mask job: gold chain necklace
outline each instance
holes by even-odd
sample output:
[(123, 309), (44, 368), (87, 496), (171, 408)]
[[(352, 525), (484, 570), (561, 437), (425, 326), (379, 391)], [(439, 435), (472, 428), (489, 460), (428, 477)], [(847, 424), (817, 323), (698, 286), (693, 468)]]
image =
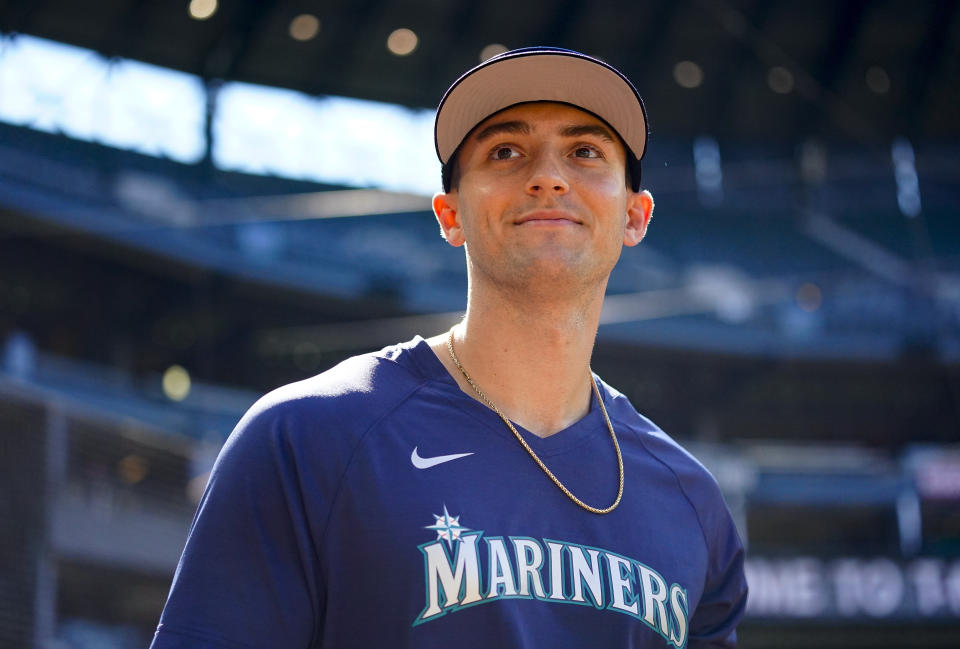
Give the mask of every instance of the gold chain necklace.
[(480, 389), (460, 363), (455, 353), (453, 344), (454, 332), (452, 327), (447, 338), (447, 349), (454, 364), (462, 374), (466, 380), (480, 397), (503, 421), (530, 456), (557, 487), (578, 506), (594, 514), (606, 514), (612, 511), (620, 504), (624, 487), (624, 468), (620, 448), (613, 428), (607, 413), (597, 386), (591, 372), (590, 381), (595, 395), (610, 434), (617, 456), (619, 479), (618, 493), (614, 502), (606, 508), (595, 508), (585, 503), (578, 498), (555, 476), (523, 438), (512, 423)]

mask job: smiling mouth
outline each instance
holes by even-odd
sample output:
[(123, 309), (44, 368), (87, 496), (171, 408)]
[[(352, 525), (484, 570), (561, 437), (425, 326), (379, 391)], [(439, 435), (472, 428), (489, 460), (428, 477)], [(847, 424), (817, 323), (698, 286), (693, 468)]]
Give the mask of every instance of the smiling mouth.
[(529, 213), (521, 217), (514, 222), (514, 225), (580, 225), (582, 224), (580, 220), (565, 212), (556, 210), (546, 210)]

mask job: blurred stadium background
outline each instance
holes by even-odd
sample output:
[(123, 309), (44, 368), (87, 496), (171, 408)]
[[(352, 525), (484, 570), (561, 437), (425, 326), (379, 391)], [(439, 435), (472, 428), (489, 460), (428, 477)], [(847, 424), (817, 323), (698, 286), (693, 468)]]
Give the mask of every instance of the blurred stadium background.
[(350, 355), (449, 327), (465, 304), (463, 254), (442, 244), (427, 205), (440, 180), (431, 140), (432, 110), (448, 83), (471, 65), (508, 47), (550, 43), (594, 54), (620, 67), (636, 82), (650, 110), (652, 134), (643, 180), (657, 198), (657, 212), (645, 244), (626, 253), (612, 278), (593, 366), (709, 466), (721, 482), (749, 548), (750, 606), (741, 633), (744, 648), (960, 647), (960, 4), (956, 0), (765, 2), (759, 0), (285, 1), (0, 0), (0, 647), (115, 649), (148, 645), (200, 492), (217, 451), (243, 411), (264, 391), (320, 371)]

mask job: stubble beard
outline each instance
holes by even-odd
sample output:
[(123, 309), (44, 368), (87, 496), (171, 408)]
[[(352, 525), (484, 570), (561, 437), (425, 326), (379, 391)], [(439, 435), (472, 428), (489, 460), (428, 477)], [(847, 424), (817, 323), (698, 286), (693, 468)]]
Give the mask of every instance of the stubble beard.
[(616, 261), (606, 262), (590, 258), (589, 251), (571, 248), (559, 241), (547, 239), (532, 247), (512, 247), (499, 258), (492, 259), (482, 255), (471, 255), (469, 245), (465, 246), (469, 278), (475, 288), (482, 286), (520, 305), (542, 303), (567, 303), (572, 305), (594, 299), (598, 293), (602, 296), (611, 270)]

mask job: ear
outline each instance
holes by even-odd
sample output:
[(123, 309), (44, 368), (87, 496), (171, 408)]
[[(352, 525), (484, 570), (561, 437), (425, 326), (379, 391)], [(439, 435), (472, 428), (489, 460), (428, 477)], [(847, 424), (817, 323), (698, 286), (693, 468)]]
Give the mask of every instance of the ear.
[(626, 226), (624, 236), (624, 246), (634, 246), (640, 243), (645, 235), (655, 206), (652, 195), (647, 189), (640, 192), (630, 192), (627, 202)]
[(462, 246), (465, 242), (462, 226), (460, 222), (457, 207), (457, 192), (439, 193), (433, 196), (432, 204), (433, 210), (440, 226), (442, 235), (447, 242), (456, 247)]

